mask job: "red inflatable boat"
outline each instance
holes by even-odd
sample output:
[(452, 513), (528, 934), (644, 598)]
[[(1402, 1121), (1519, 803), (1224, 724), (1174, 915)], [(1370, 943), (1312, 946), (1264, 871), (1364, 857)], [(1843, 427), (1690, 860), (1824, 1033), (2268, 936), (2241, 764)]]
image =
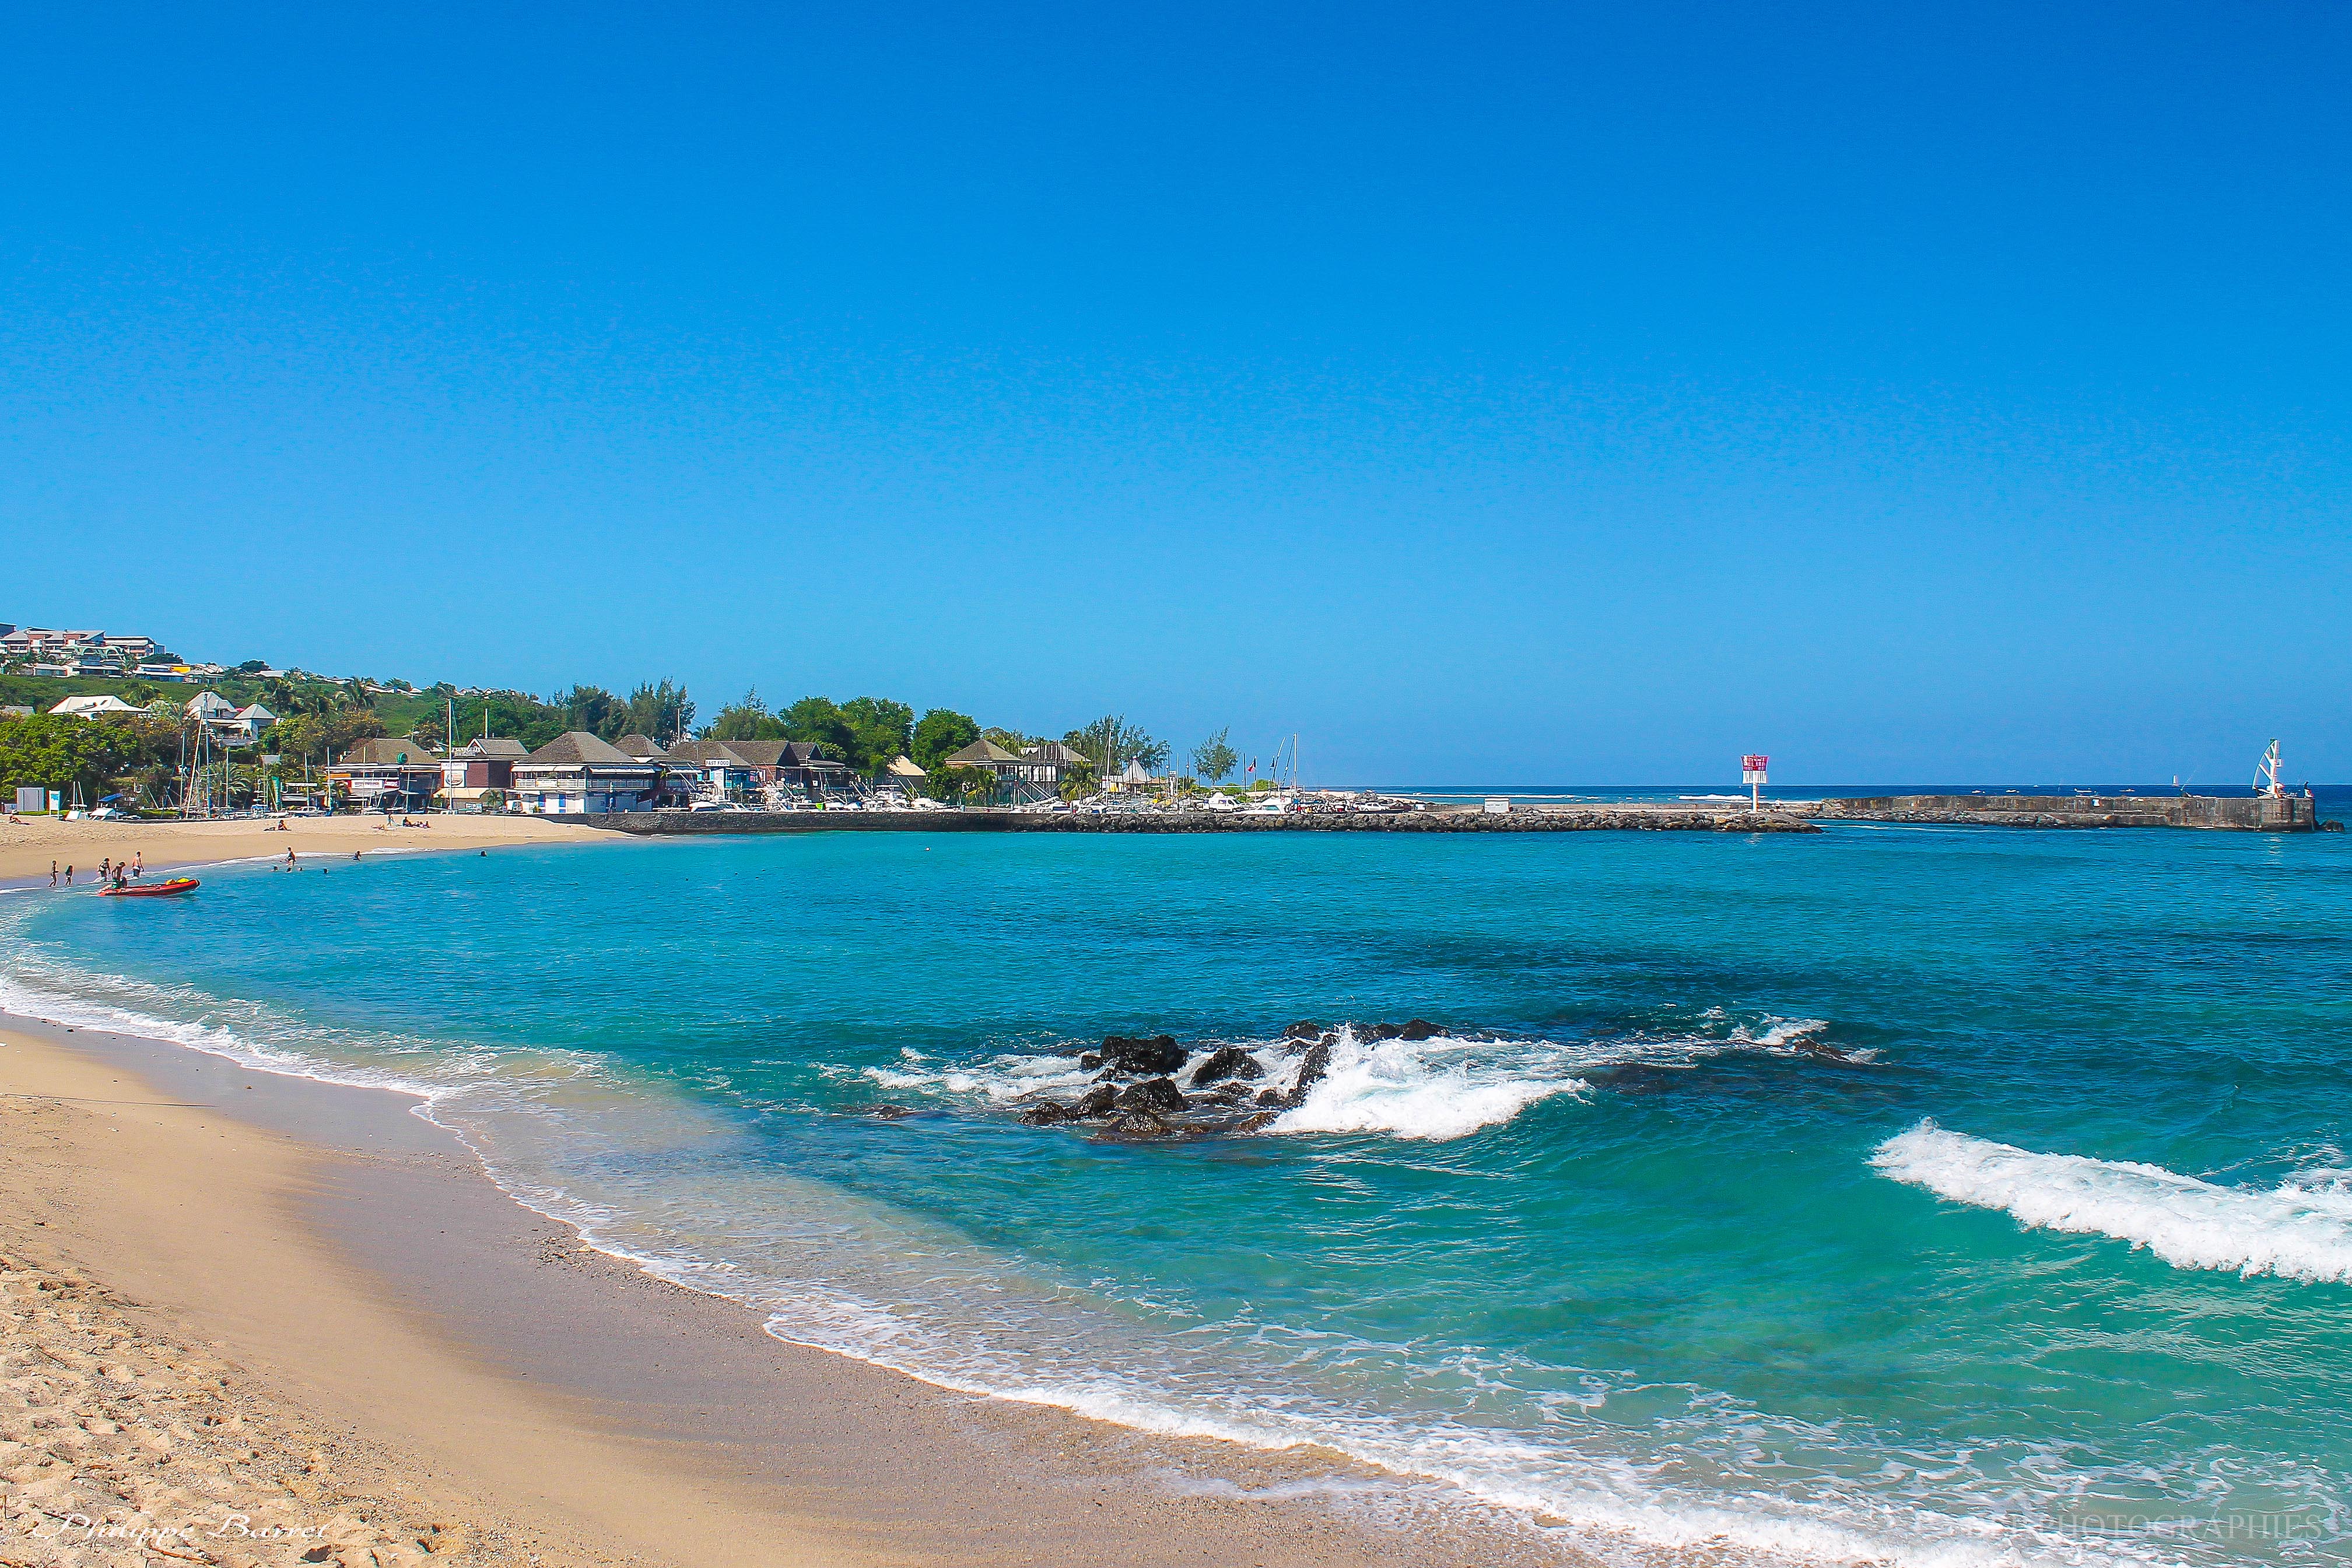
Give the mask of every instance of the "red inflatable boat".
[(169, 879), (154, 884), (127, 884), (100, 888), (100, 896), (162, 896), (184, 894), (193, 891), (200, 885), (198, 879), (183, 877)]

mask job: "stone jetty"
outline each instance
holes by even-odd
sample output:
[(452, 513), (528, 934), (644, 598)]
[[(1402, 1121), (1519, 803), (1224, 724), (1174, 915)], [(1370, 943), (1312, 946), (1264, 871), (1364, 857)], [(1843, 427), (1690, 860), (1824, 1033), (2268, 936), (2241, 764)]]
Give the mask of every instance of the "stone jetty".
[(1970, 824), (2044, 829), (2074, 828), (2179, 828), (2218, 831), (2290, 832), (2343, 830), (2340, 821), (2318, 821), (2314, 800), (2294, 796), (2220, 797), (2188, 795), (2048, 796), (1971, 794), (1898, 796), (1825, 800), (1798, 806), (1819, 820), (1909, 823)]
[(1762, 812), (1650, 802), (1570, 807), (1519, 808), (1505, 812), (1436, 810), (1408, 812), (1289, 812), (1275, 815), (1210, 811), (1041, 812), (1003, 810), (874, 811), (825, 810), (591, 813), (563, 820), (651, 836), (855, 831), (924, 832), (956, 831), (1149, 834), (1270, 832), (1512, 833), (1607, 831), (1697, 831), (1726, 833), (1812, 833), (1822, 831), (1796, 811), (1771, 806)]

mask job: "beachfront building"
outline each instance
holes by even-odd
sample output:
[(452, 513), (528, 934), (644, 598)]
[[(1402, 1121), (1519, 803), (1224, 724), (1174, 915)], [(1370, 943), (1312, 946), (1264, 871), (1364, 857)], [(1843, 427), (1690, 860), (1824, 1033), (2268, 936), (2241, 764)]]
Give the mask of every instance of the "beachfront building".
[(944, 758), (942, 766), (949, 768), (961, 768), (987, 772), (1001, 779), (1017, 776), (1023, 766), (1023, 758), (982, 737)]
[(590, 732), (566, 732), (513, 765), (514, 789), (523, 811), (532, 814), (635, 811), (652, 809), (660, 794), (664, 764), (639, 761)]
[(666, 767), (672, 775), (692, 774), (697, 786), (695, 792), (702, 798), (740, 800), (759, 788), (758, 767), (736, 748), (740, 743), (705, 739), (682, 741), (668, 749)]
[(444, 790), (509, 790), (513, 786), (513, 768), (528, 755), (520, 741), (505, 737), (480, 737), (444, 757), (440, 765)]
[(668, 752), (657, 742), (646, 735), (635, 733), (622, 736), (614, 744), (616, 747), (634, 759), (642, 762), (663, 762), (668, 759)]
[(519, 739), (484, 736), (472, 740), (442, 758), (440, 766), (442, 786), (436, 797), (446, 809), (455, 811), (495, 812), (506, 810), (513, 796), (513, 767), (528, 754)]
[(753, 791), (770, 800), (785, 801), (803, 797), (814, 801), (855, 791), (856, 776), (846, 765), (821, 755), (815, 743), (783, 740), (744, 741), (732, 739), (724, 744), (751, 768)]
[(1017, 775), (1023, 780), (1045, 786), (1057, 792), (1064, 781), (1092, 771), (1092, 763), (1083, 756), (1061, 742), (1045, 741), (1024, 748), (1021, 754), (1021, 767)]
[(426, 745), (413, 738), (375, 737), (360, 742), (322, 771), (331, 796), (340, 804), (354, 804), (364, 810), (425, 810), (442, 787), (442, 764)]
[(1057, 789), (1037, 781), (1031, 775), (1045, 771), (1049, 766), (1033, 758), (1019, 756), (983, 737), (943, 758), (941, 767), (983, 772), (992, 776), (991, 800), (998, 803), (1034, 804), (1053, 798)]

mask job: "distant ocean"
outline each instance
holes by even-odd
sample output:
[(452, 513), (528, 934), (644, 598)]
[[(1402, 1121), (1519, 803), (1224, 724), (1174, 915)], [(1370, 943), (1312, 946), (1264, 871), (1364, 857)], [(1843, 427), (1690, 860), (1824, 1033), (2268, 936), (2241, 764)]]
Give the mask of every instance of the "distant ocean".
[[(753, 1303), (778, 1333), (955, 1386), (1060, 1405), (1133, 1426), (1269, 1445), (1313, 1439), (1472, 1498), (1534, 1511), (1567, 1544), (1629, 1563), (1704, 1542), (1727, 1561), (2322, 1564), (2352, 1553), (2352, 837), (1839, 826), (1818, 835), (824, 835), (644, 842), (208, 872), (201, 897), (149, 904), (30, 893), (0, 901), (0, 1008), (146, 1030), (286, 1071), (415, 1088), (521, 1198), (667, 1276)], [(1418, 1018), (1443, 1029), (1413, 1042), (1343, 1032), (1326, 1080), (1260, 1132), (1174, 1143), (1120, 1143), (1017, 1120), (1022, 1106), (1084, 1086), (1076, 1052), (1114, 1031), (1244, 1044), (1274, 1085), (1298, 1071), (1283, 1029)]]

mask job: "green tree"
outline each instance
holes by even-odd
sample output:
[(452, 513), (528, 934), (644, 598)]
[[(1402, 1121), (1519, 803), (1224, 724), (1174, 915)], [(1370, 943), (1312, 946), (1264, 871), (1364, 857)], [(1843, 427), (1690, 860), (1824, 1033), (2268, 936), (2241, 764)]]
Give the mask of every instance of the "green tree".
[(385, 735), (388, 727), (372, 709), (338, 706), (324, 712), (304, 713), (281, 723), (275, 730), (276, 745), (281, 753), (300, 761), (324, 766), (362, 740)]
[(997, 783), (994, 775), (986, 769), (968, 768), (941, 768), (932, 769), (925, 781), (926, 789), (936, 798), (961, 804), (971, 804), (986, 800)]
[(62, 791), (69, 797), (78, 786), (86, 800), (96, 800), (110, 779), (133, 764), (140, 749), (138, 735), (126, 727), (110, 722), (92, 722), (71, 716), (37, 716), (0, 725), (0, 790), (32, 786)]
[(793, 704), (781, 715), (787, 737), (795, 741), (817, 745), (822, 754), (839, 760), (849, 761), (855, 747), (855, 736), (840, 707), (828, 698), (809, 695)]
[(910, 758), (928, 771), (938, 770), (946, 758), (980, 737), (980, 728), (972, 718), (951, 710), (936, 708), (926, 711), (913, 730)]
[(723, 706), (716, 719), (702, 731), (702, 737), (721, 740), (760, 740), (786, 738), (783, 725), (771, 712), (753, 686), (736, 702)]
[(850, 749), (845, 759), (856, 769), (869, 776), (877, 776), (898, 756), (910, 754), (914, 724), (914, 713), (908, 706), (896, 701), (862, 695), (840, 706), (838, 712), (850, 731)]
[(561, 705), (566, 711), (567, 728), (589, 732), (609, 742), (628, 732), (629, 711), (623, 700), (604, 688), (575, 685), (563, 697)]
[(626, 727), (622, 733), (642, 734), (665, 744), (691, 733), (695, 706), (683, 686), (665, 678), (654, 685), (640, 684), (631, 694), (626, 705)]
[(1165, 768), (1171, 755), (1171, 747), (1127, 722), (1121, 715), (1107, 715), (1079, 730), (1070, 731), (1064, 742), (1089, 760), (1098, 774), (1108, 779), (1124, 769), (1129, 762), (1139, 762), (1149, 771), (1157, 772)]
[(1215, 784), (1230, 776), (1239, 765), (1239, 757), (1228, 742), (1229, 727), (1225, 727), (1193, 748), (1191, 755), (1196, 776)]

